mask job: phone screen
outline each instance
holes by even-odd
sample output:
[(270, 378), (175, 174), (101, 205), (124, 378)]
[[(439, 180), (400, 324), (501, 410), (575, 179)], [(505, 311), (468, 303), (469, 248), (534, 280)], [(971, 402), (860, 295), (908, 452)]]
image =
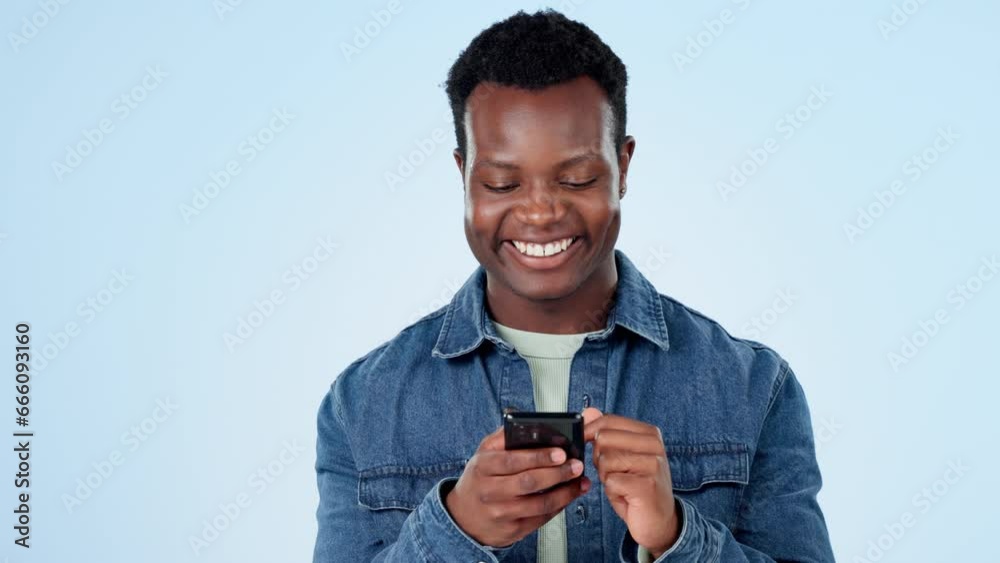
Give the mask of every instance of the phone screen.
[(555, 413), (551, 412), (509, 412), (504, 415), (505, 443), (507, 449), (519, 449), (553, 447), (562, 447), (567, 454), (567, 458), (583, 460), (584, 449), (583, 436), (583, 416), (576, 412)]

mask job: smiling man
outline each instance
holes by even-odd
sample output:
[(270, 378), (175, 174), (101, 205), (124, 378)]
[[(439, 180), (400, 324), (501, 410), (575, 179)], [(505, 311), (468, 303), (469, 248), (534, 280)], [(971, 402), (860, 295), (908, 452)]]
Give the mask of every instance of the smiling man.
[[(628, 170), (637, 142), (625, 134), (627, 70), (617, 56), (587, 27), (550, 10), (529, 15), (521, 12), (480, 32), (451, 68), (446, 89), (454, 112), (457, 146), (454, 155), (464, 186), (466, 239), (480, 265), (447, 305), (421, 319), (343, 369), (318, 410), (317, 471), (320, 498), (314, 562), (520, 562), (833, 561), (826, 524), (816, 499), (821, 483), (806, 397), (788, 363), (765, 345), (732, 337), (714, 321), (660, 293), (616, 246)], [(566, 459), (561, 449), (505, 450), (500, 417), (506, 411), (583, 411), (587, 445), (584, 463)]]

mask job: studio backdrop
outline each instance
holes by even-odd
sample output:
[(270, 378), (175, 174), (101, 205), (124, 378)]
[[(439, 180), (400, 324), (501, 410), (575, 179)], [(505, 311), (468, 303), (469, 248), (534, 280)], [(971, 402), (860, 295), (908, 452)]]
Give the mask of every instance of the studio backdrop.
[(924, 0), (637, 2), (567, 0), (557, 4), (379, 1), (327, 3), (217, 0), (141, 3), (16, 0), (3, 6), (3, 164), (0, 168), (0, 405), (3, 549), (7, 562), (309, 561), (317, 535), (316, 418), (320, 402), (346, 365), (448, 302), (477, 265), (463, 234), (463, 190), (452, 152), (457, 143), (443, 86), (450, 63), (479, 31), (517, 11), (550, 6), (596, 30), (629, 67), (628, 133), (636, 138), (618, 245), (660, 291), (717, 320), (734, 336), (763, 342), (787, 358), (808, 397), (823, 483), (819, 496), (838, 561), (994, 561), (997, 448), (1000, 239), (998, 216), (1000, 3)]

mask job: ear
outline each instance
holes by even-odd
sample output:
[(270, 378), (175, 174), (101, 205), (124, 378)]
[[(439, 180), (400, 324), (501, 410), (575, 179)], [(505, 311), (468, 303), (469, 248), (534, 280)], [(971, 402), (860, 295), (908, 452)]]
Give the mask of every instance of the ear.
[(626, 136), (621, 149), (618, 155), (619, 175), (619, 199), (623, 199), (627, 186), (627, 175), (629, 167), (634, 151), (636, 142), (633, 136)]
[(463, 192), (465, 187), (464, 160), (458, 148), (453, 150), (453, 156), (461, 176), (462, 180)]

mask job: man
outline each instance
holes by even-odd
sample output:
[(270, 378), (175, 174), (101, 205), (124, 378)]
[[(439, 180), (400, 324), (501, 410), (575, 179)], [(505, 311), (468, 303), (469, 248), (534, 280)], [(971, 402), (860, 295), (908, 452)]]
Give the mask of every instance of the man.
[[(351, 364), (336, 378), (318, 413), (317, 471), (320, 500), (314, 562), (443, 562), (834, 561), (824, 518), (815, 498), (821, 484), (806, 397), (789, 365), (767, 346), (732, 337), (713, 321), (658, 292), (615, 245), (635, 139), (625, 135), (627, 75), (623, 63), (589, 28), (550, 10), (529, 15), (521, 12), (481, 32), (450, 69), (446, 90), (453, 108), (458, 147), (453, 154), (464, 182), (466, 238), (480, 265), (450, 302)], [(506, 451), (500, 422), (503, 410), (583, 411), (587, 445), (584, 465), (567, 461), (558, 448)]]

